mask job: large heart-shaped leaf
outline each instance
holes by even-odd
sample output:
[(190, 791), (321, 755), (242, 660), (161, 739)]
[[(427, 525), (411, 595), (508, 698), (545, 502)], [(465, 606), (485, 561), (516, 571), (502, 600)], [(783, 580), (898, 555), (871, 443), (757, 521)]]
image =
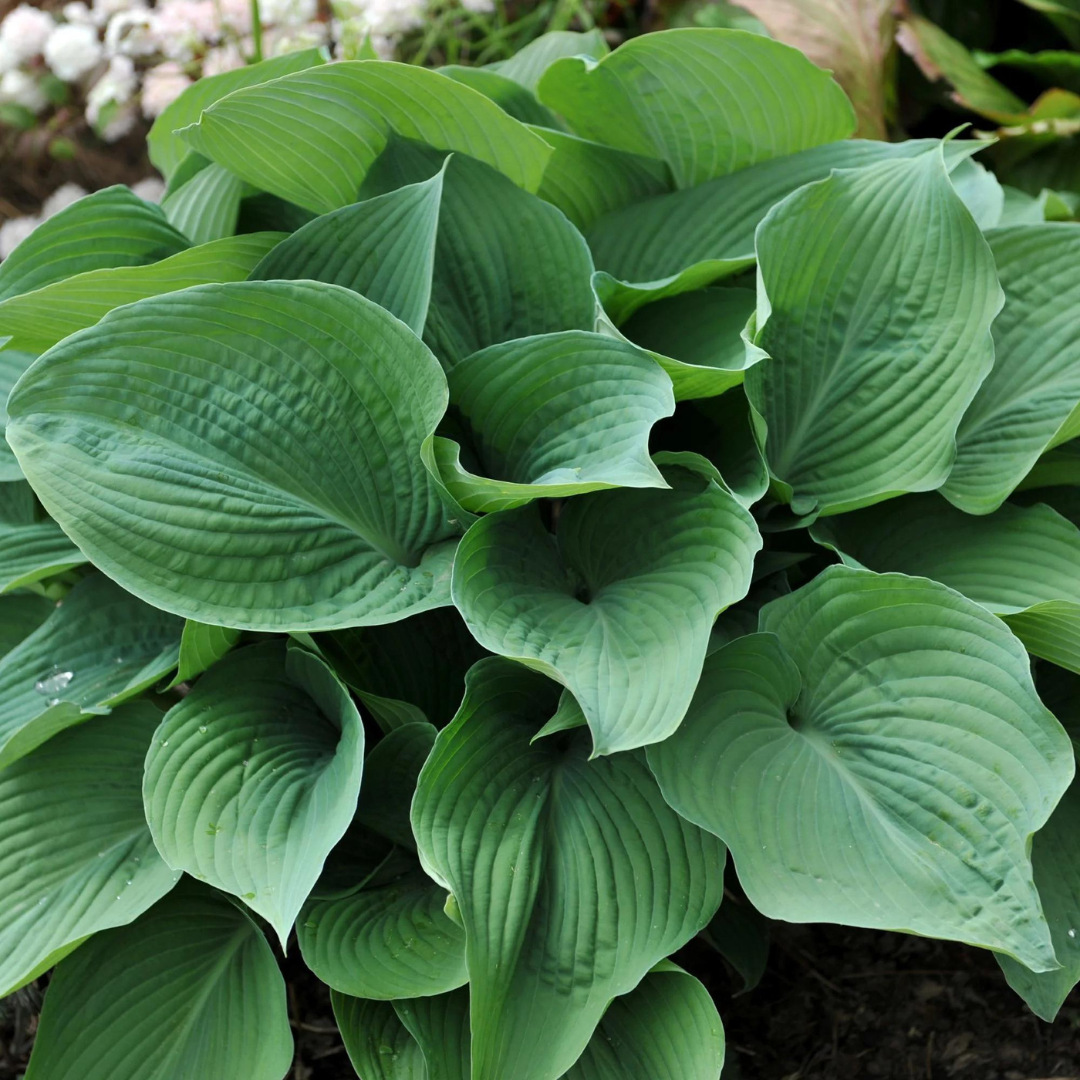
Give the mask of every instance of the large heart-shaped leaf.
[(774, 208), (758, 228), (759, 304), (754, 342), (772, 358), (749, 369), (745, 382), (748, 397), (762, 419), (764, 451), (777, 488), (796, 514), (838, 512), (903, 492), (930, 490), (944, 482), (954, 461), (956, 429), (965, 410), (994, 361), (990, 325), (1004, 302), (990, 249), (948, 179), (943, 154), (931, 153), (844, 172), (798, 191)]
[(97, 566), (149, 602), (194, 620), (237, 628), (307, 630), (386, 622), (447, 602), (454, 530), (419, 451), (446, 409), (447, 387), (437, 360), (394, 316), (349, 290), (315, 282), (249, 282), (191, 290), (127, 306), (39, 358), (11, 395), (8, 439), (46, 507)]
[(772, 918), (892, 929), (965, 942), (1001, 951), (1039, 972), (1058, 967), (1032, 874), (1027, 845), (1069, 785), (1074, 770), (1070, 740), (1036, 695), (1024, 649), (1001, 622), (972, 601), (930, 580), (833, 567), (796, 592), (764, 606), (759, 617), (760, 634), (739, 638), (711, 655), (684, 724), (669, 741), (649, 749), (649, 761), (666, 797), (681, 814), (720, 835), (729, 846), (742, 884), (755, 907)]
[(268, 254), (250, 275), (253, 280), (284, 279), (311, 279), (339, 285), (364, 295), (397, 316), (419, 335), (423, 333), (430, 298), (436, 238), (443, 183), (443, 170), (428, 179), (320, 216), (293, 234)]
[(997, 508), (1026, 475), (1044, 451), (1080, 434), (1080, 281), (1075, 269), (1080, 263), (1080, 231), (1070, 224), (1048, 223), (991, 230), (988, 235), (1007, 302), (993, 325), (995, 364), (962, 419), (957, 434), (957, 457), (942, 493), (967, 513), (986, 513)]
[(600, 61), (576, 57), (559, 60), (545, 72), (537, 89), (541, 101), (563, 116), (578, 135), (625, 150), (660, 159), (669, 165), (678, 187), (688, 187), (762, 161), (849, 136), (856, 125), (851, 106), (840, 87), (796, 50), (758, 35), (718, 29), (687, 29), (634, 38)]
[(164, 718), (146, 757), (143, 788), (147, 818), (157, 846), (167, 863), (238, 897), (272, 924), (283, 944), (330, 851), (346, 830), (355, 811), (362, 773), (364, 734), (360, 717), (347, 692), (321, 660), (298, 646), (272, 642), (240, 650), (219, 661)]
[(675, 469), (673, 491), (611, 490), (568, 502), (561, 511), (556, 537), (546, 531), (535, 508), (506, 511), (479, 520), (462, 539), (453, 574), (453, 598), (477, 640), (488, 650), (517, 660), (563, 683), (577, 699), (592, 731), (595, 754), (610, 754), (662, 740), (677, 728), (692, 696), (714, 620), (721, 610), (745, 596), (761, 538), (749, 513), (716, 484)]
[(141, 602), (99, 573), (80, 582), (53, 610), (43, 624), (0, 660), (0, 768), (16, 760), (61, 730), (86, 718), (87, 714), (101, 712), (157, 682), (177, 664), (182, 620)]
[[(348, 895), (315, 899), (306, 905), (297, 926), (299, 946), (310, 969), (334, 990), (357, 997), (388, 1000), (442, 994), (467, 982), (464, 930), (445, 913), (446, 892), (426, 875), (413, 854), (407, 862), (399, 857), (390, 873), (383, 867)], [(357, 810), (356, 827), (371, 829), (405, 849), (414, 847), (408, 815), (418, 776), (437, 734), (429, 724), (410, 724), (390, 732), (370, 754), (364, 766), (368, 777)]]
[(227, 238), (186, 250), (148, 266), (132, 266), (91, 270), (0, 302), (0, 332), (12, 335), (12, 348), (34, 353), (43, 352), (74, 332), (92, 325), (113, 309), (143, 299), (211, 282), (243, 281), (263, 257), (283, 236), (279, 233), (257, 233)]
[(285, 986), (273, 954), (260, 930), (239, 907), (209, 890), (185, 884), (127, 928), (102, 933), (61, 964), (49, 987), (27, 1076), (33, 1080), (150, 1080), (154, 1078), (226, 1077), (245, 1080), (280, 1080), (290, 1066), (293, 1050)]
[(953, 508), (934, 494), (907, 498), (816, 523), (812, 530), (815, 538), (838, 551), (847, 563), (877, 571), (895, 571), (928, 577), (948, 585), (1002, 617), (1033, 654), (1080, 673), (1080, 584), (1075, 571), (1080, 562), (1080, 528), (1047, 505), (1024, 508), (1006, 505), (987, 517), (974, 517)]
[(493, 166), (525, 190), (536, 191), (550, 150), (541, 138), (480, 93), (426, 68), (379, 61), (350, 61), (314, 68), (234, 92), (205, 109), (197, 123), (183, 130), (183, 137), (199, 152), (259, 188), (321, 213), (355, 202), (364, 176), (392, 136), (412, 139), (446, 151), (460, 151)]
[(128, 188), (116, 185), (84, 197), (46, 220), (0, 264), (0, 300), (46, 287), (78, 274), (104, 268), (145, 265), (176, 254), (189, 246), (185, 237), (168, 223), (159, 207), (138, 197)]
[[(932, 140), (911, 140), (897, 144), (859, 140), (828, 143), (782, 157), (765, 160), (682, 191), (661, 194), (623, 205), (590, 223), (586, 235), (599, 271), (598, 284), (610, 314), (619, 323), (642, 303), (697, 288), (741, 271), (755, 260), (754, 232), (771, 207), (804, 185), (828, 178), (833, 169), (860, 168), (886, 161), (920, 156), (940, 145)], [(952, 143), (946, 149), (948, 165), (967, 158), (979, 145)]]
[(179, 876), (168, 868), (157, 853), (143, 815), (138, 779), (141, 763), (161, 714), (148, 703), (131, 703), (104, 717), (63, 732), (0, 773), (0, 979), (0, 994), (5, 994), (49, 967), (93, 933), (129, 923), (172, 888)]
[[(445, 165), (429, 310), (423, 338), (447, 368), (487, 346), (540, 333), (593, 328), (596, 303), (591, 289), (592, 261), (583, 238), (558, 210), (520, 188), (488, 165), (456, 154)], [(433, 176), (441, 167), (446, 154), (414, 143), (394, 140), (375, 163), (361, 191), (364, 197), (388, 192)]]
[(413, 829), (425, 868), (453, 894), (464, 927), (472, 1007), (472, 1077), (513, 1076), (517, 1080), (555, 1080), (571, 1066), (585, 1048), (610, 999), (634, 988), (656, 962), (689, 940), (712, 917), (722, 895), (724, 853), (721, 843), (683, 820), (665, 805), (640, 751), (589, 761), (589, 737), (581, 730), (532, 742), (540, 726), (556, 709), (558, 686), (540, 675), (497, 658), (481, 661), (470, 673), (466, 698), (454, 722), (440, 734), (420, 776), (412, 813)]
[(177, 132), (198, 120), (204, 110), (214, 102), (237, 90), (269, 81), (322, 64), (325, 58), (324, 49), (313, 48), (290, 53), (219, 74), (198, 79), (164, 109), (155, 121), (147, 138), (147, 149), (152, 163), (166, 178), (171, 178), (177, 167), (191, 152), (190, 147)]
[(450, 396), (464, 421), (482, 476), (464, 467), (460, 459), (461, 446), (445, 438), (435, 438), (432, 448), (438, 471), (450, 494), (467, 510), (478, 513), (513, 508), (540, 497), (557, 498), (615, 487), (651, 488), (668, 486), (647, 452), (649, 432), (655, 422), (675, 412), (670, 380), (649, 355), (627, 343), (601, 334), (569, 331), (516, 340), (492, 346), (461, 361), (449, 371)]

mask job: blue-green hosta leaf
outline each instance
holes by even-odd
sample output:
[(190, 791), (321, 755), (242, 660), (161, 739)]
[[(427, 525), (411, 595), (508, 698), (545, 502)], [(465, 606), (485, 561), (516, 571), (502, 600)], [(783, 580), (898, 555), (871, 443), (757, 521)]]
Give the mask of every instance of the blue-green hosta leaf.
[(1010, 985), (1037, 1015), (1048, 1022), (1052, 1022), (1066, 998), (1080, 980), (1080, 854), (1077, 850), (1077, 837), (1080, 833), (1080, 785), (1074, 782), (1043, 827), (1034, 837), (1032, 848), (1034, 878), (1049, 926), (1057, 959), (1062, 965), (1059, 970), (1035, 973), (1009, 957), (998, 955), (998, 961)]
[(675, 411), (670, 380), (649, 355), (630, 344), (601, 334), (569, 331), (515, 340), (490, 347), (459, 362), (448, 374), (451, 399), (463, 418), (484, 476), (467, 469), (460, 460), (461, 447), (449, 439), (435, 437), (431, 452), (444, 485), (461, 506), (474, 513), (514, 508), (539, 497), (558, 498), (615, 487), (652, 488), (668, 486), (647, 452), (649, 432), (654, 423)]
[(1023, 508), (1006, 504), (990, 516), (976, 517), (956, 509), (935, 495), (916, 496), (818, 522), (811, 528), (815, 538), (838, 551), (847, 563), (881, 572), (893, 571), (932, 578), (967, 596), (1003, 618), (1032, 654), (1080, 673), (1080, 581), (1075, 570), (1080, 563), (1080, 528), (1046, 504)]
[(685, 29), (634, 38), (600, 61), (574, 57), (558, 60), (542, 77), (537, 90), (541, 101), (563, 116), (578, 135), (667, 162), (680, 189), (763, 161), (849, 136), (855, 128), (854, 111), (840, 87), (796, 50), (758, 35), (718, 29)]
[(684, 293), (644, 305), (621, 325), (621, 335), (652, 353), (671, 379), (677, 401), (718, 396), (743, 382), (745, 370), (761, 357), (757, 352), (746, 348), (742, 333), (755, 308), (755, 296), (751, 290), (738, 288), (713, 288)]
[(558, 124), (558, 120), (551, 111), (539, 103), (533, 92), (515, 81), (487, 67), (449, 65), (437, 69), (439, 73), (475, 90), (496, 104), (512, 117), (526, 124), (555, 128)]
[(257, 925), (236, 905), (207, 889), (185, 884), (130, 926), (100, 934), (60, 965), (49, 987), (27, 1076), (33, 1080), (157, 1080), (161, 1078), (229, 1077), (238, 1080), (280, 1080), (289, 1069), (293, 1053), (285, 985), (272, 952)]
[(6, 994), (96, 932), (129, 923), (173, 887), (179, 876), (167, 867), (156, 851), (142, 811), (139, 783), (141, 764), (161, 713), (142, 701), (126, 705), (111, 716), (96, 719), (58, 735), (0, 773), (0, 994)]
[(56, 732), (85, 720), (89, 714), (102, 712), (157, 682), (176, 665), (182, 626), (180, 619), (140, 602), (103, 575), (95, 574), (76, 585), (38, 628), (0, 660), (0, 767), (5, 766), (52, 737)]
[(735, 996), (748, 992), (759, 984), (767, 969), (770, 945), (769, 922), (744, 899), (738, 900), (726, 894), (726, 901), (700, 937), (715, 949), (731, 966), (742, 981), (742, 987)]
[(670, 190), (673, 185), (667, 166), (658, 160), (626, 152), (564, 132), (541, 128), (533, 128), (551, 146), (552, 152), (537, 193), (541, 198), (559, 208), (576, 227), (585, 230), (603, 216), (627, 205)]
[(363, 765), (364, 732), (358, 712), (346, 690), (321, 660), (298, 646), (271, 642), (236, 651), (216, 664), (164, 718), (147, 755), (143, 789), (147, 818), (157, 846), (167, 863), (242, 899), (273, 926), (284, 944), (295, 918), (318, 878), (329, 851), (344, 834), (355, 812)]
[(761, 418), (765, 455), (778, 489), (795, 514), (834, 513), (904, 492), (935, 489), (945, 481), (954, 460), (956, 426), (994, 361), (990, 325), (1004, 302), (990, 248), (950, 183), (942, 153), (833, 173), (830, 178), (795, 192), (771, 211), (758, 230), (759, 306), (753, 343), (771, 358), (746, 372), (747, 396)]
[[(430, 304), (423, 338), (447, 368), (483, 348), (513, 339), (573, 329), (592, 330), (596, 305), (591, 286), (592, 261), (583, 238), (558, 210), (518, 187), (492, 168), (461, 155), (453, 155), (446, 166), (440, 205)], [(368, 176), (362, 195), (378, 195), (433, 176), (442, 166), (445, 153), (397, 139), (387, 148)]]
[[(450, 1080), (446, 1074), (429, 1074), (421, 1046), (400, 1020), (394, 1004), (388, 1001), (366, 1000), (346, 995), (332, 989), (330, 996), (335, 1019), (348, 1054), (358, 1076), (366, 1080)], [(465, 1003), (464, 1016), (466, 1047), (467, 1049), (468, 995), (462, 990)], [(444, 998), (434, 998), (440, 1013), (445, 1013)], [(469, 1080), (468, 1076), (459, 1074), (453, 1080)], [(443, 1047), (443, 1053), (449, 1055), (451, 1047)], [(458, 1051), (455, 1057), (460, 1058), (460, 1051), (456, 1045), (452, 1048)], [(458, 995), (446, 995), (449, 999)]]
[(995, 356), (993, 367), (964, 416), (957, 432), (957, 458), (941, 493), (968, 513), (988, 513), (999, 506), (1046, 450), (1080, 434), (1076, 413), (1080, 414), (1080, 273), (1080, 232), (1073, 224), (1045, 223), (992, 230), (988, 236), (1006, 298), (1005, 306), (993, 325)]
[(950, 174), (951, 183), (981, 229), (991, 229), (1000, 224), (1004, 208), (1004, 190), (995, 176), (984, 166), (968, 158), (958, 163)]
[(695, 699), (678, 733), (649, 752), (649, 762), (666, 797), (681, 814), (720, 835), (729, 845), (741, 883), (754, 906), (768, 917), (899, 930), (977, 945), (1006, 953), (1039, 972), (1058, 967), (1027, 857), (1029, 839), (1045, 822), (1073, 776), (1072, 747), (1064, 730), (1037, 698), (1024, 649), (1001, 622), (972, 601), (928, 579), (832, 566), (805, 587), (762, 608), (758, 634), (737, 639), (709, 656)]
[(550, 150), (542, 139), (482, 94), (426, 68), (380, 61), (347, 61), (295, 73), (268, 83), (239, 90), (207, 107), (196, 124), (184, 129), (183, 137), (199, 152), (263, 190), (321, 213), (355, 202), (364, 176), (392, 136), (416, 140), (441, 150), (462, 152), (493, 166), (526, 190), (536, 191)]
[(602, 32), (598, 27), (584, 32), (568, 31), (551, 31), (535, 39), (508, 59), (487, 65), (486, 70), (497, 72), (531, 91), (535, 91), (542, 76), (553, 63), (565, 57), (582, 56), (599, 60), (611, 50)]
[(746, 595), (761, 538), (749, 513), (716, 484), (695, 477), (671, 491), (612, 490), (570, 501), (562, 508), (556, 537), (546, 531), (534, 506), (481, 518), (462, 539), (453, 574), (453, 597), (473, 634), (486, 649), (521, 662), (557, 680), (574, 694), (591, 728), (595, 755), (612, 754), (665, 739), (677, 728), (689, 704), (703, 662), (712, 624), (723, 609)]
[(451, 720), (462, 700), (466, 671), (486, 653), (473, 638), (455, 608), (449, 607), (427, 611), (403, 621), (378, 628), (356, 628), (315, 635), (315, 642), (337, 674), (357, 695), (386, 731), (406, 724), (429, 723), (441, 728)]
[(396, 1001), (393, 1006), (399, 1021), (421, 1050), (426, 1071), (426, 1080), (471, 1080), (470, 1023), (469, 993), (467, 989), (460, 989), (454, 992), (433, 997)]
[(398, 317), (420, 336), (423, 332), (430, 298), (444, 169), (427, 180), (412, 184), (318, 217), (278, 245), (251, 273), (252, 280), (287, 279), (311, 279), (339, 285), (366, 296)]
[(9, 483), (23, 480), (22, 472), (4, 436), (8, 418), (6, 408), (7, 398), (18, 379), (35, 358), (34, 354), (4, 348), (0, 344), (0, 483)]
[(163, 201), (162, 207), (170, 224), (194, 244), (202, 244), (232, 236), (236, 231), (241, 201), (247, 186), (240, 178), (219, 165), (209, 164)]
[[(464, 930), (445, 913), (446, 891), (425, 875), (414, 853), (408, 861), (398, 860), (404, 871), (384, 879), (380, 875), (345, 896), (313, 899), (306, 904), (297, 925), (298, 942), (308, 967), (334, 990), (358, 997), (385, 1000), (441, 994), (466, 983)], [(373, 749), (365, 763), (365, 785), (357, 808), (356, 827), (374, 830), (406, 851), (415, 848), (408, 815), (418, 776), (437, 734), (430, 724), (414, 723), (393, 730)]]
[(14, 595), (0, 597), (0, 659), (24, 640), (45, 621), (55, 608), (54, 603), (43, 596), (28, 591)]
[(470, 673), (465, 701), (453, 723), (440, 734), (420, 776), (412, 812), (413, 829), (425, 870), (453, 893), (465, 932), (472, 1007), (472, 1076), (551, 1080), (564, 1074), (583, 1052), (612, 997), (632, 990), (653, 966), (703, 927), (718, 907), (722, 895), (724, 851), (718, 840), (681, 819), (665, 804), (640, 750), (589, 761), (589, 736), (582, 730), (532, 743), (533, 735), (556, 708), (558, 686), (536, 673), (494, 657), (479, 663)]
[(12, 335), (14, 348), (40, 354), (76, 331), (92, 325), (113, 309), (143, 299), (207, 283), (242, 281), (272, 247), (282, 239), (281, 233), (258, 233), (228, 238), (189, 249), (150, 265), (88, 271), (0, 303), (0, 331)]
[(142, 266), (176, 254), (189, 246), (186, 238), (167, 222), (160, 208), (139, 198), (128, 188), (116, 185), (84, 197), (42, 223), (0, 266), (0, 300), (39, 289), (87, 271), (124, 266)]
[(454, 532), (419, 450), (447, 407), (446, 382), (435, 358), (404, 324), (366, 299), (340, 287), (312, 282), (246, 282), (190, 290), (124, 307), (37, 360), (10, 398), (9, 440), (47, 509), (96, 565), (148, 602), (193, 620), (242, 629), (313, 630), (390, 621), (447, 602)]
[(204, 109), (231, 92), (323, 64), (325, 57), (324, 50), (313, 48), (290, 53), (220, 74), (199, 79), (171, 103), (157, 118), (146, 140), (150, 160), (165, 177), (170, 179), (177, 168), (192, 151), (177, 131), (198, 121)]
[(235, 629), (205, 624), (187, 620), (184, 625), (180, 643), (177, 672), (168, 689), (193, 679), (208, 669), (231, 650), (239, 642), (242, 632)]
[(0, 594), (23, 587), (81, 565), (87, 561), (85, 556), (71, 541), (54, 521), (46, 519), (41, 521), (0, 522)]
[(33, 490), (28, 483), (22, 480), (0, 483), (0, 525), (22, 525), (34, 523), (43, 517)]
[[(629, 198), (611, 212), (587, 224), (587, 238), (599, 271), (598, 282), (616, 322), (640, 303), (698, 288), (739, 271), (755, 261), (755, 230), (770, 208), (804, 185), (828, 178), (833, 169), (863, 167), (889, 160), (912, 158), (938, 148), (937, 140), (912, 140), (893, 144), (862, 140), (848, 140), (830, 143), (756, 164), (680, 192), (655, 194), (631, 204)], [(951, 167), (978, 149), (980, 144), (954, 142), (946, 144), (946, 162)]]

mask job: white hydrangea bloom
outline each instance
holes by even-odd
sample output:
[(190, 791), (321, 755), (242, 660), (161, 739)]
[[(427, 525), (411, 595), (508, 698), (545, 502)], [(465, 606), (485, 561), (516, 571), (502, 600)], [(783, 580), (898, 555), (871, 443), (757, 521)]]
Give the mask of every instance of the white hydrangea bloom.
[(0, 101), (20, 106), (37, 115), (47, 108), (48, 100), (35, 77), (19, 69), (6, 71), (0, 78)]
[(86, 195), (87, 191), (77, 184), (69, 182), (62, 185), (47, 198), (43, 205), (41, 215), (42, 219), (48, 219)]
[(112, 58), (106, 71), (90, 90), (87, 96), (86, 116), (89, 123), (106, 142), (114, 142), (132, 130), (139, 116), (132, 100), (138, 85), (134, 63), (130, 57), (119, 55)]
[(17, 245), (29, 236), (40, 222), (37, 217), (29, 216), (12, 218), (0, 225), (0, 259), (5, 259), (10, 255)]
[(150, 176), (131, 185), (132, 192), (139, 197), (149, 202), (160, 203), (166, 188), (165, 182), (157, 176)]
[(260, 18), (265, 25), (301, 26), (314, 20), (318, 11), (318, 0), (260, 0)]
[(179, 64), (173, 61), (167, 61), (150, 69), (144, 76), (142, 92), (142, 113), (148, 119), (153, 119), (160, 115), (180, 94), (192, 84), (192, 80), (187, 76)]
[(489, 14), (495, 12), (495, 5), (494, 0), (460, 0), (461, 6), (467, 11), (477, 14)]
[(112, 17), (122, 12), (144, 9), (146, 5), (144, 0), (92, 0), (92, 16), (97, 25), (104, 26), (109, 23)]
[(203, 76), (208, 77), (244, 67), (247, 62), (236, 42), (229, 42), (228, 44), (209, 50), (203, 61)]
[(156, 32), (154, 15), (145, 9), (136, 8), (131, 10), (119, 11), (110, 18), (105, 34), (105, 51), (110, 56), (145, 57), (155, 55), (161, 51), (161, 45)]
[(223, 24), (236, 35), (243, 37), (251, 33), (252, 25), (250, 0), (220, 0), (220, 11)]
[(0, 24), (0, 41), (3, 45), (5, 55), (14, 59), (14, 63), (20, 63), (33, 59), (41, 54), (56, 25), (50, 14), (24, 3), (19, 5), (6, 16)]
[(296, 27), (280, 26), (267, 29), (263, 36), (263, 56), (280, 56), (289, 53), (326, 44), (328, 27), (324, 23), (315, 22), (306, 26)]
[(71, 23), (58, 26), (49, 37), (44, 46), (45, 61), (56, 76), (66, 82), (75, 82), (98, 65), (104, 53), (95, 28), (85, 24)]
[(153, 12), (153, 34), (160, 51), (173, 60), (188, 60), (218, 38), (220, 33), (220, 22), (215, 0), (167, 0)]
[(67, 23), (80, 24), (93, 24), (95, 18), (88, 5), (82, 0), (71, 0), (61, 8), (64, 19)]

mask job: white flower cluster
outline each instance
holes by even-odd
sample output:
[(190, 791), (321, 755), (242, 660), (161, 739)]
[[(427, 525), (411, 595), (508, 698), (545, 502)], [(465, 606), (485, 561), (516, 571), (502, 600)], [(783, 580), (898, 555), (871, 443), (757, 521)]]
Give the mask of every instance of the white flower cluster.
[[(145, 0), (71, 0), (55, 15), (22, 2), (0, 22), (0, 103), (14, 104), (38, 116), (51, 106), (48, 77), (77, 88), (90, 126), (106, 141), (115, 141), (133, 129), (140, 113), (149, 120), (159, 115), (195, 78), (242, 67), (253, 54), (251, 0), (159, 0), (152, 6)], [(329, 23), (319, 19), (319, 0), (259, 0), (263, 55), (272, 56), (314, 46), (333, 45), (337, 56), (354, 56), (366, 38), (380, 56), (391, 56), (398, 37), (425, 24), (431, 0), (332, 0), (333, 18)], [(456, 0), (466, 12), (487, 13), (495, 10), (494, 0)]]

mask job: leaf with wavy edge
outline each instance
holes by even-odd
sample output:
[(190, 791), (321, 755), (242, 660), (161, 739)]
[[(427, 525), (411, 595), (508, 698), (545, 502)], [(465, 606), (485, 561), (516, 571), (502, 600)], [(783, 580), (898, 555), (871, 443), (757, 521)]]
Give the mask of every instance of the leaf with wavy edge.
[(599, 61), (575, 57), (559, 60), (546, 71), (538, 85), (539, 100), (563, 116), (577, 135), (667, 162), (679, 188), (685, 188), (757, 163), (851, 135), (856, 122), (850, 104), (838, 84), (796, 50), (755, 34), (719, 29), (679, 29), (632, 39)]
[(187, 239), (167, 222), (160, 208), (138, 197), (127, 187), (114, 185), (83, 197), (39, 225), (0, 265), (0, 301), (62, 281), (77, 274), (99, 269), (150, 264), (184, 250), (189, 246)]
[(848, 565), (863, 566), (879, 572), (894, 571), (936, 579), (1002, 617), (1032, 654), (1080, 673), (1080, 584), (1075, 571), (1080, 562), (1080, 529), (1046, 504), (1023, 508), (1005, 504), (990, 516), (976, 517), (959, 511), (934, 494), (912, 497), (817, 522), (810, 528), (814, 538), (837, 551)]
[(1072, 747), (1064, 731), (1035, 695), (1026, 653), (1004, 625), (971, 600), (926, 579), (833, 566), (802, 588), (761, 608), (758, 634), (737, 639), (711, 655), (684, 724), (669, 741), (649, 749), (649, 762), (666, 797), (680, 813), (726, 840), (744, 889), (756, 908), (771, 918), (901, 930), (1006, 952), (1040, 972), (1058, 967), (1033, 879), (1027, 846), (1073, 778)]
[(143, 815), (138, 779), (143, 758), (161, 714), (146, 702), (125, 705), (109, 717), (98, 718), (59, 734), (0, 773), (0, 991), (4, 996), (97, 932), (129, 923), (172, 888), (180, 876), (167, 867), (155, 849)]
[(486, 65), (485, 70), (494, 71), (531, 91), (535, 91), (541, 78), (551, 65), (563, 57), (584, 56), (599, 59), (608, 54), (610, 49), (602, 31), (597, 27), (584, 32), (563, 30), (546, 32), (530, 42), (508, 59)]
[(677, 469), (667, 474), (677, 491), (615, 490), (568, 502), (562, 509), (556, 537), (546, 531), (534, 506), (481, 518), (463, 538), (453, 571), (452, 597), (474, 636), (485, 648), (539, 670), (571, 690), (590, 724), (596, 756), (611, 754), (665, 739), (677, 728), (689, 704), (704, 659), (710, 629), (720, 611), (746, 594), (761, 538), (749, 513), (727, 492), (714, 483)]
[(450, 397), (462, 417), (480, 466), (470, 471), (460, 463), (460, 447), (449, 439), (434, 438), (433, 453), (442, 480), (450, 493), (465, 509), (475, 513), (514, 508), (539, 497), (558, 498), (615, 487), (651, 488), (668, 486), (648, 455), (649, 431), (655, 422), (675, 412), (670, 380), (648, 354), (628, 343), (595, 333), (568, 331), (515, 340), (490, 347), (459, 362), (449, 372)]
[(139, 601), (99, 573), (78, 583), (33, 633), (0, 659), (0, 768), (5, 767), (69, 726), (82, 722), (90, 714), (103, 712), (157, 682), (176, 665), (181, 632), (181, 620)]
[(436, 69), (439, 73), (479, 92), (497, 105), (510, 116), (525, 124), (553, 128), (558, 126), (558, 120), (552, 112), (540, 104), (532, 92), (515, 81), (501, 74), (488, 65), (482, 67), (454, 65), (447, 65)]
[(209, 890), (186, 883), (130, 926), (100, 934), (60, 965), (49, 987), (27, 1078), (57, 1080), (77, 1076), (82, 1080), (148, 1080), (152, 1077), (227, 1077), (248, 1080), (281, 1080), (294, 1055), (285, 986), (272, 952), (257, 925), (236, 905)]
[(8, 438), (47, 509), (96, 565), (148, 602), (193, 620), (240, 629), (315, 630), (393, 621), (420, 610), (449, 603), (449, 573), (457, 527), (449, 522), (437, 488), (420, 459), (420, 446), (444, 414), (447, 398), (446, 382), (435, 358), (405, 325), (375, 304), (341, 287), (311, 282), (245, 282), (186, 291), (125, 307), (41, 357), (12, 393)]
[(542, 139), (482, 94), (429, 69), (383, 61), (345, 61), (287, 75), (271, 82), (241, 89), (210, 105), (195, 124), (183, 129), (182, 136), (196, 150), (257, 187), (321, 214), (355, 202), (366, 173), (393, 136), (416, 140), (443, 151), (457, 151), (487, 163), (530, 192), (537, 190), (550, 150)]
[(250, 274), (251, 280), (285, 279), (290, 280), (309, 279), (340, 285), (367, 297), (405, 322), (418, 336), (423, 334), (430, 299), (438, 222), (446, 163), (443, 168), (428, 179), (320, 216), (291, 235), (268, 254)]
[(321, 660), (294, 644), (284, 650), (276, 640), (234, 652), (210, 669), (183, 700), (167, 713), (147, 754), (143, 787), (146, 815), (157, 846), (167, 863), (239, 898), (274, 926), (283, 947), (301, 906), (315, 884), (331, 848), (343, 836), (355, 812), (363, 765), (364, 732), (360, 716), (346, 690)]
[(331, 990), (330, 994), (335, 1020), (350, 1060), (358, 1076), (368, 1080), (439, 1080), (438, 1076), (430, 1077), (421, 1047), (400, 1020), (394, 1004), (390, 1002), (364, 1000)]
[(554, 1080), (569, 1068), (585, 1048), (611, 998), (631, 990), (659, 960), (689, 940), (713, 915), (722, 896), (724, 852), (719, 841), (682, 820), (664, 803), (640, 751), (589, 761), (589, 738), (583, 730), (531, 743), (532, 736), (557, 707), (558, 686), (536, 673), (494, 657), (477, 664), (470, 673), (465, 701), (453, 723), (440, 734), (422, 771), (412, 809), (413, 829), (424, 868), (453, 894), (464, 928), (472, 1005), (472, 1076), (513, 1076), (517, 1080)]
[(1005, 295), (1005, 307), (993, 323), (995, 363), (962, 419), (957, 434), (957, 456), (941, 494), (967, 513), (984, 514), (999, 507), (1046, 451), (1080, 434), (1080, 274), (1080, 230), (1070, 223), (1044, 223), (991, 230), (987, 235)]
[(990, 325), (1003, 303), (992, 254), (973, 219), (950, 184), (943, 153), (932, 153), (859, 169), (834, 172), (830, 178), (797, 191), (771, 210), (757, 231), (760, 303), (750, 341), (771, 358), (746, 372), (746, 395), (761, 418), (759, 434), (776, 490), (796, 515), (837, 513), (905, 492), (931, 490), (944, 483), (955, 458), (955, 434), (962, 416), (994, 362)]
[(41, 354), (76, 331), (91, 326), (114, 309), (144, 299), (208, 283), (243, 281), (269, 250), (284, 237), (279, 233), (255, 233), (220, 240), (186, 250), (148, 266), (134, 266), (93, 270), (11, 298), (0, 304), (0, 331), (11, 334), (14, 348)]

